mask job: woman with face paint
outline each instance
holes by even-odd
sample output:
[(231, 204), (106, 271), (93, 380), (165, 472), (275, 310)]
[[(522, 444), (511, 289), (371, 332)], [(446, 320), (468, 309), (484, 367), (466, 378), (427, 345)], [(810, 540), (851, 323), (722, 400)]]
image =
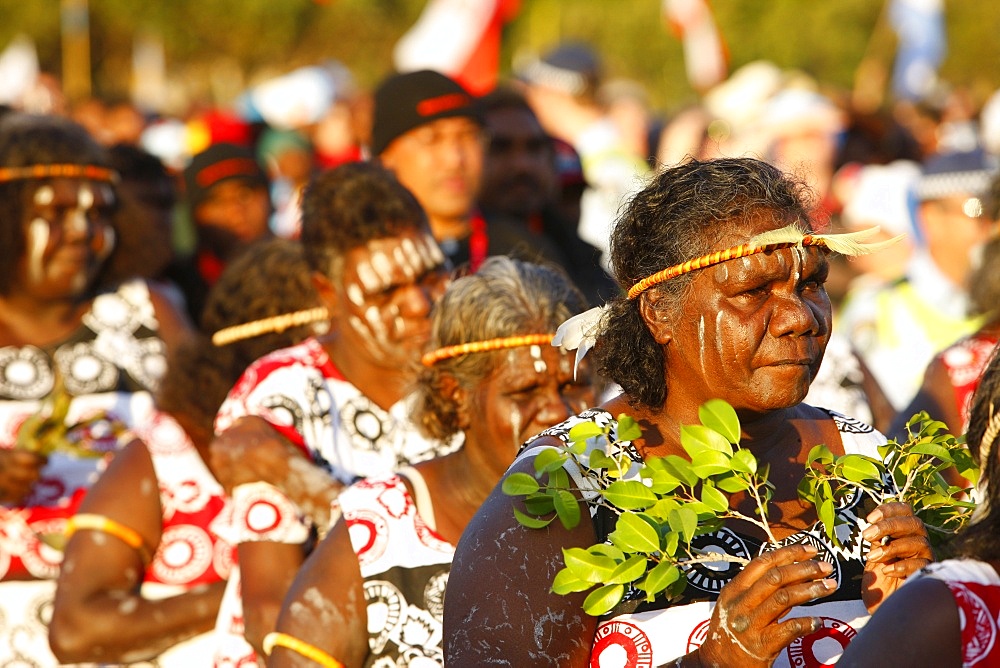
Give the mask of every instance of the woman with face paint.
[[(543, 449), (567, 441), (570, 428), (586, 420), (616, 430), (615, 417), (622, 413), (635, 417), (642, 429), (641, 440), (606, 447), (628, 455), (636, 463), (625, 476), (636, 479), (643, 459), (671, 454), (687, 458), (680, 444), (680, 426), (699, 423), (697, 408), (710, 399), (724, 399), (737, 410), (742, 428), (741, 443), (769, 468), (774, 494), (768, 518), (779, 545), (769, 545), (763, 531), (737, 519), (696, 539), (698, 548), (751, 560), (746, 566), (722, 561), (686, 569), (687, 587), (679, 598), (646, 603), (643, 594), (628, 594), (606, 618), (591, 617), (581, 608), (586, 592), (562, 596), (551, 592), (553, 579), (564, 563), (562, 549), (601, 543), (614, 528), (614, 514), (590, 505), (591, 519), (568, 531), (555, 522), (543, 530), (526, 529), (514, 519), (512, 498), (496, 488), (470, 523), (457, 547), (445, 602), (445, 652), (449, 666), (723, 666), (818, 665), (831, 663), (872, 610), (910, 574), (929, 562), (931, 553), (924, 528), (906, 504), (875, 505), (860, 495), (838, 509), (843, 547), (833, 546), (811, 508), (798, 500), (797, 489), (810, 448), (821, 443), (838, 453), (854, 452), (874, 456), (885, 437), (853, 419), (801, 403), (820, 364), (830, 331), (831, 309), (824, 287), (830, 249), (856, 253), (871, 249), (853, 239), (814, 233), (803, 187), (764, 162), (743, 158), (688, 162), (662, 171), (626, 206), (611, 235), (612, 263), (624, 294), (606, 307), (596, 326), (596, 368), (621, 386), (622, 394), (551, 429), (526, 447), (509, 471), (534, 473), (533, 458)], [(753, 500), (736, 495), (729, 501), (752, 515)]]
[[(502, 475), (522, 442), (587, 405), (595, 398), (585, 366), (574, 380), (573, 356), (549, 345), (557, 324), (586, 307), (585, 299), (561, 271), (500, 256), (487, 259), (477, 273), (453, 281), (433, 313), (430, 352), (425, 353), (413, 417), (430, 437), (446, 443), (461, 431), (466, 445), (458, 452), (403, 469), (396, 475), (369, 478), (346, 489), (337, 500), (335, 514), (341, 517), (300, 571), (287, 596), (276, 631), (265, 640), (270, 666), (294, 666), (310, 655), (321, 665), (331, 665), (328, 656), (348, 666), (442, 666), (441, 629), (442, 601), (454, 547), (473, 514)], [(422, 633), (414, 635), (408, 625), (419, 622)]]
[[(61, 555), (44, 541), (58, 538), (84, 494), (118, 448), (117, 436), (125, 427), (141, 424), (151, 411), (151, 394), (164, 370), (165, 350), (188, 332), (187, 322), (168, 300), (149, 290), (144, 282), (125, 282), (116, 291), (97, 294), (97, 276), (114, 247), (115, 236), (109, 217), (115, 203), (114, 175), (103, 151), (77, 124), (55, 117), (8, 114), (0, 123), (0, 505), (0, 613), (5, 631), (0, 638), (0, 662), (55, 663), (47, 647), (46, 619)], [(76, 425), (53, 451), (42, 442), (46, 427), (38, 423), (58, 408), (67, 410), (63, 425)]]
[[(385, 169), (372, 163), (350, 163), (315, 176), (303, 195), (302, 244), (330, 331), (256, 360), (235, 385), (218, 413), (212, 453), (220, 479), (233, 492), (234, 508), (228, 534), (238, 546), (239, 564), (223, 604), (220, 627), (232, 630), (231, 638), (220, 644), (220, 663), (249, 661), (273, 627), (289, 584), (313, 544), (311, 532), (329, 527), (330, 500), (359, 476), (387, 474), (400, 467), (454, 451), (461, 443), (433, 441), (422, 435), (410, 417), (411, 393), (419, 368), (420, 355), (429, 336), (431, 307), (443, 294), (448, 278), (444, 258), (430, 234), (426, 217), (413, 195)], [(312, 465), (290, 471), (288, 463), (307, 460), (288, 457), (289, 452), (304, 454)]]

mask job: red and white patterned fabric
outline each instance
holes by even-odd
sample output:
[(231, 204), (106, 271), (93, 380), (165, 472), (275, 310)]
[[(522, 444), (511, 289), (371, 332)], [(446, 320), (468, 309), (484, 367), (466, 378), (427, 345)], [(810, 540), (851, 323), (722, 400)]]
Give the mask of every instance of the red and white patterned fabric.
[[(388, 475), (398, 468), (454, 451), (462, 441), (444, 445), (426, 439), (409, 420), (410, 403), (406, 398), (384, 411), (341, 375), (319, 341), (313, 338), (292, 347), (273, 352), (252, 364), (233, 388), (216, 417), (215, 432), (221, 433), (244, 416), (260, 416), (340, 481), (348, 484), (359, 477)], [(270, 485), (258, 483), (237, 487), (233, 493), (233, 512), (225, 535), (231, 542), (276, 541), (297, 544), (304, 543), (311, 527), (307, 518), (289, 498)], [(239, 570), (234, 571), (228, 583), (216, 629), (218, 636), (216, 666), (238, 665), (254, 660), (253, 651), (243, 638), (243, 620)]]
[(68, 338), (49, 347), (21, 346), (0, 347), (0, 448), (14, 448), (21, 424), (40, 409), (53, 387), (57, 369), (72, 399), (66, 421), (71, 426), (104, 413), (104, 417), (70, 433), (73, 439), (96, 454), (93, 458), (57, 451), (50, 456), (30, 497), (19, 507), (0, 506), (0, 665), (56, 665), (47, 642), (47, 628), (41, 620), (47, 621), (62, 553), (40, 542), (39, 535), (62, 533), (67, 521), (120, 445), (119, 436), (129, 427), (141, 424), (154, 413), (151, 395), (166, 367), (164, 342), (158, 336), (159, 327), (146, 284), (136, 280), (95, 298), (80, 327)]
[(942, 351), (938, 356), (945, 367), (953, 388), (958, 412), (962, 422), (962, 432), (968, 428), (973, 393), (978, 386), (981, 375), (997, 345), (998, 340), (995, 336), (976, 334), (960, 341)]
[[(611, 664), (625, 668), (650, 668), (668, 664), (702, 645), (720, 589), (741, 571), (738, 563), (721, 561), (709, 564), (698, 564), (686, 569), (687, 588), (673, 604), (659, 599), (650, 605), (634, 600), (645, 595), (637, 590), (626, 591), (626, 598), (597, 628), (590, 663), (594, 668)], [(869, 618), (861, 597), (860, 583), (867, 548), (860, 535), (867, 526), (866, 496), (858, 494), (844, 500), (837, 509), (839, 546), (832, 542), (819, 522), (780, 541), (779, 547), (797, 542), (816, 546), (819, 557), (835, 566), (830, 576), (839, 586), (835, 594), (801, 608), (793, 608), (789, 616), (819, 616), (823, 621), (823, 628), (791, 644), (775, 659), (774, 667), (818, 668), (834, 664), (848, 643)], [(693, 543), (697, 548), (750, 559), (772, 548), (727, 526), (696, 538)], [(826, 409), (837, 426), (845, 452), (878, 457), (877, 446), (885, 444), (885, 437), (868, 425)], [(591, 482), (581, 476), (579, 470), (567, 464), (567, 472), (574, 478), (588, 503), (598, 536), (606, 536), (613, 528), (613, 513), (602, 506)], [(595, 450), (615, 449), (611, 456), (625, 454), (633, 463), (623, 479), (637, 479), (643, 459), (630, 442), (612, 443), (613, 437), (589, 439), (583, 461)], [(612, 436), (617, 433), (617, 421), (603, 409), (591, 409), (541, 433), (567, 441), (570, 428), (586, 420), (602, 427), (610, 424)], [(547, 445), (523, 451), (517, 459), (537, 454)]]
[(958, 609), (961, 628), (963, 668), (1000, 666), (1000, 646), (998, 642), (998, 620), (1000, 616), (1000, 577), (990, 564), (972, 559), (953, 559), (932, 564), (908, 580), (912, 581), (927, 576), (945, 582), (950, 589)]
[(397, 476), (360, 481), (343, 492), (337, 501), (349, 531), (353, 548), (359, 559), (368, 609), (368, 627), (371, 652), (364, 667), (380, 666), (433, 668), (443, 666), (442, 627), (444, 594), (455, 548), (431, 529), (420, 513), (402, 480)]

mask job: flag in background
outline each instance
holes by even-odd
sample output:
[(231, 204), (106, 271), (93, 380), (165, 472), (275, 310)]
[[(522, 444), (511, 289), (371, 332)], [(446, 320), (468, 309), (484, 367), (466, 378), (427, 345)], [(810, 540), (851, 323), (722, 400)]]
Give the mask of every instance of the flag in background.
[(934, 90), (937, 84), (937, 71), (946, 53), (943, 0), (890, 0), (889, 19), (899, 41), (892, 78), (893, 92), (898, 99), (919, 100)]
[(418, 20), (396, 45), (394, 55), (395, 68), (400, 72), (427, 69), (437, 70), (455, 79), (474, 95), (484, 94), (495, 86), (498, 78), (502, 27), (514, 18), (520, 9), (520, 0), (429, 0)]
[(728, 51), (718, 31), (707, 0), (662, 0), (662, 15), (674, 32), (682, 41), (687, 77), (694, 90), (705, 91), (724, 80), (727, 76), (728, 64)]

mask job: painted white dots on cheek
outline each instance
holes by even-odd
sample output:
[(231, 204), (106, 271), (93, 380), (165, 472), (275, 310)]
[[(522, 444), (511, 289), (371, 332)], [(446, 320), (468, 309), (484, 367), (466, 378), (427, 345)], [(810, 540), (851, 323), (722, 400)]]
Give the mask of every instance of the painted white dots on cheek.
[(43, 185), (37, 189), (33, 197), (33, 202), (39, 206), (46, 206), (50, 204), (54, 201), (54, 189), (48, 185)]
[(32, 220), (29, 224), (27, 238), (29, 277), (33, 282), (38, 282), (44, 277), (43, 262), (44, 253), (49, 241), (49, 225), (47, 221), (39, 217)]
[(68, 214), (68, 219), (66, 223), (68, 230), (76, 234), (85, 234), (88, 226), (87, 216), (89, 212), (93, 207), (94, 201), (94, 194), (89, 186), (84, 186), (79, 189), (77, 197), (77, 207)]

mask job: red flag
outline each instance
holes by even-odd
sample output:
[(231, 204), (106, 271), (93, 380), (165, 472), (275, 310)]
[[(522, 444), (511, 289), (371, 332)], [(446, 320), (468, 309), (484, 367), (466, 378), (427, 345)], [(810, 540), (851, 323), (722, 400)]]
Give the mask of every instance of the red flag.
[(437, 70), (455, 79), (474, 95), (481, 95), (496, 86), (499, 70), (499, 56), (503, 26), (515, 17), (520, 8), (520, 0), (429, 0), (418, 20), (396, 45), (394, 55), (396, 69), (402, 72), (423, 69)]

